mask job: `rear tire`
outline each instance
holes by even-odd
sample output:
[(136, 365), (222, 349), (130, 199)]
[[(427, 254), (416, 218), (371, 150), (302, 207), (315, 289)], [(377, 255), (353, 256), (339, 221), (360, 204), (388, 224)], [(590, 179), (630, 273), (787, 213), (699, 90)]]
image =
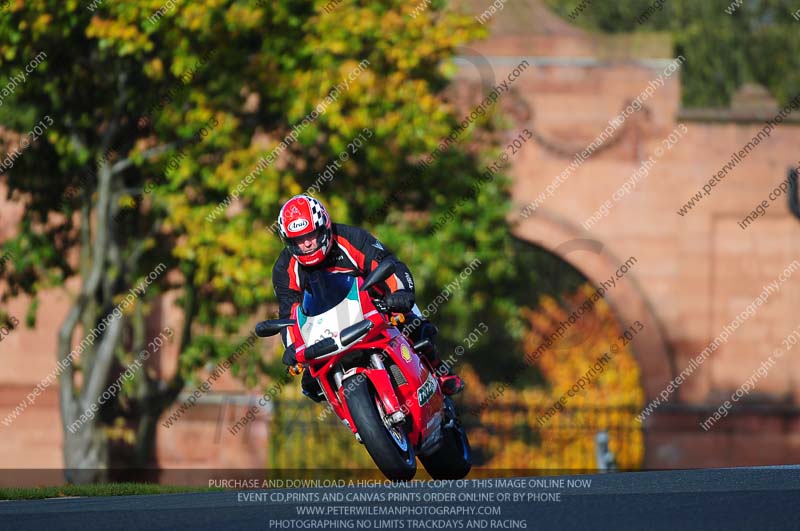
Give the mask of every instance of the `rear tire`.
[(449, 424), (453, 420), (451, 427), (443, 428), (443, 438), (442, 445), (434, 452), (426, 456), (420, 455), (419, 458), (426, 470), (433, 479), (462, 479), (471, 471), (472, 459), (471, 450), (466, 432), (460, 423), (450, 397), (445, 397), (445, 423)]
[(390, 427), (384, 422), (382, 405), (367, 378), (363, 379), (352, 389), (347, 399), (348, 407), (356, 428), (361, 439), (374, 462), (384, 475), (391, 480), (409, 480), (413, 478), (416, 472), (416, 460), (413, 447), (402, 424), (395, 425)]

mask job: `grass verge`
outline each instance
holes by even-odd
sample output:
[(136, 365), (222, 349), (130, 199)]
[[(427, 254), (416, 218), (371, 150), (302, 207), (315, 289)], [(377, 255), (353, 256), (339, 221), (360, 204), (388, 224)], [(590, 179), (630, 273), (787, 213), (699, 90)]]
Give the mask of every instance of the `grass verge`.
[(217, 491), (225, 490), (219, 488), (174, 486), (142, 483), (109, 483), (106, 484), (72, 485), (56, 486), (0, 488), (0, 500), (24, 500), (79, 496), (93, 497), (98, 496), (116, 496), (139, 495), (168, 494)]

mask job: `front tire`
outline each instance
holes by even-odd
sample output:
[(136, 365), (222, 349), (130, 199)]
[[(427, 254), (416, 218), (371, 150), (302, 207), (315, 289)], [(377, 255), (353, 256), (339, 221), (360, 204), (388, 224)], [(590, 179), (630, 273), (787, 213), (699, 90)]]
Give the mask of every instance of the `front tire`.
[(462, 479), (471, 471), (472, 459), (471, 450), (466, 432), (460, 423), (450, 397), (445, 397), (445, 423), (447, 427), (443, 427), (443, 441), (439, 449), (426, 456), (420, 455), (419, 457), (426, 470), (433, 479)]
[(367, 379), (362, 379), (352, 390), (347, 399), (348, 407), (356, 428), (361, 439), (374, 462), (384, 475), (391, 480), (409, 480), (413, 478), (416, 472), (416, 460), (413, 447), (402, 425), (388, 425), (384, 420), (382, 405), (375, 392)]

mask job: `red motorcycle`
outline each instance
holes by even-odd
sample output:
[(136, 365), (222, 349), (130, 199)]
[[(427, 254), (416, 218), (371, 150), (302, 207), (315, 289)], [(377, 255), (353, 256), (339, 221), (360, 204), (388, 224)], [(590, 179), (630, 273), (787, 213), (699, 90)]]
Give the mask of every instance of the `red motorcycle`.
[(415, 476), (417, 456), (433, 479), (459, 479), (465, 477), (471, 468), (471, 451), (466, 433), (460, 422), (451, 399), (443, 394), (428, 360), (416, 354), (428, 340), (411, 345), (397, 327), (403, 314), (389, 315), (377, 308), (386, 309), (381, 298), (370, 294), (370, 290), (394, 274), (394, 264), (387, 261), (380, 264), (364, 279), (343, 273), (320, 271), (311, 273), (302, 303), (295, 304), (290, 319), (265, 320), (256, 326), (256, 334), (261, 337), (276, 335), (287, 328), (293, 340), (297, 365), (288, 369), (296, 375), (306, 368), (317, 381), (332, 409), (365, 447), (376, 465), (387, 478), (394, 480), (409, 480)]

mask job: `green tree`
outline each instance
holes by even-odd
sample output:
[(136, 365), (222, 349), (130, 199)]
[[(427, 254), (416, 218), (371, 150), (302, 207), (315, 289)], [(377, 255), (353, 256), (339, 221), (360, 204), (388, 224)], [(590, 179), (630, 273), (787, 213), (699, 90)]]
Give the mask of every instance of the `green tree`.
[[(498, 120), (490, 113), (432, 165), (420, 171), (415, 162), (433, 150), (461, 118), (441, 94), (455, 68), (449, 60), (457, 46), (485, 35), (472, 18), (433, 6), (415, 18), (408, 15), (412, 7), (400, 1), (364, 5), (345, 0), (328, 14), (324, 1), (281, 0), (264, 4), (222, 0), (166, 7), (161, 0), (113, 1), (84, 5), (75, 0), (14, 2), (0, 20), (0, 80), (20, 72), (42, 51), (47, 56), (4, 103), (13, 111), (4, 125), (15, 131), (3, 150), (17, 155), (6, 177), (10, 197), (26, 207), (19, 235), (2, 245), (18, 258), (2, 272), (10, 287), (3, 299), (25, 292), (33, 295), (78, 276), (81, 284), (59, 333), (59, 362), (122, 302), (131, 290), (163, 263), (166, 269), (59, 377), (65, 468), (86, 469), (67, 478), (74, 482), (103, 480), (108, 462), (108, 427), (119, 417), (127, 418), (135, 433), (130, 466), (152, 465), (157, 419), (204, 365), (227, 358), (273, 299), (270, 274), (281, 244), (270, 229), (281, 202), (315, 184), (338, 221), (366, 224), (413, 267), (422, 298), (434, 296), (476, 257), (482, 264), (436, 317), (453, 344), (488, 313), (500, 323), (518, 323), (501, 336), (522, 337), (522, 327), (513, 299), (498, 292), (498, 285), (512, 290), (516, 266), (504, 217), (508, 208), (506, 180), (501, 176), (482, 187), (443, 229), (430, 236), (427, 223), (469, 192), (492, 153), (492, 142), (474, 137), (477, 130), (491, 130)], [(134, 366), (137, 355), (160, 330), (147, 323), (169, 293), (175, 293), (184, 318), (174, 336), (180, 356), (179, 371), (166, 381), (154, 371), (139, 369), (134, 383), (73, 435), (68, 429), (122, 371)], [(239, 359), (234, 370), (252, 386), (278, 367), (264, 361), (256, 346)], [(320, 174), (365, 130), (372, 135), (329, 182), (320, 182)], [(17, 153), (18, 143), (43, 119), (48, 127), (24, 150)], [(28, 326), (35, 326), (36, 303), (27, 316)], [(408, 172), (415, 172), (411, 186), (399, 184)], [(476, 155), (468, 146), (481, 145)]]
[(649, 8), (657, 3), (653, 0), (628, 0), (624, 2), (593, 2), (572, 19), (570, 15), (581, 0), (547, 0), (548, 5), (567, 20), (589, 29), (613, 33), (640, 31), (669, 31), (673, 37), (674, 52), (687, 58), (682, 68), (683, 104), (688, 107), (714, 106), (719, 107), (727, 105), (735, 91), (744, 83), (752, 82), (764, 85), (780, 102), (785, 103), (796, 96), (800, 82), (800, 34), (797, 30), (798, 21), (792, 16), (797, 10), (797, 4), (789, 0), (765, 0), (754, 2), (742, 2), (737, 8), (732, 0), (668, 0), (660, 3), (661, 8), (652, 10), (650, 16), (643, 17)]

